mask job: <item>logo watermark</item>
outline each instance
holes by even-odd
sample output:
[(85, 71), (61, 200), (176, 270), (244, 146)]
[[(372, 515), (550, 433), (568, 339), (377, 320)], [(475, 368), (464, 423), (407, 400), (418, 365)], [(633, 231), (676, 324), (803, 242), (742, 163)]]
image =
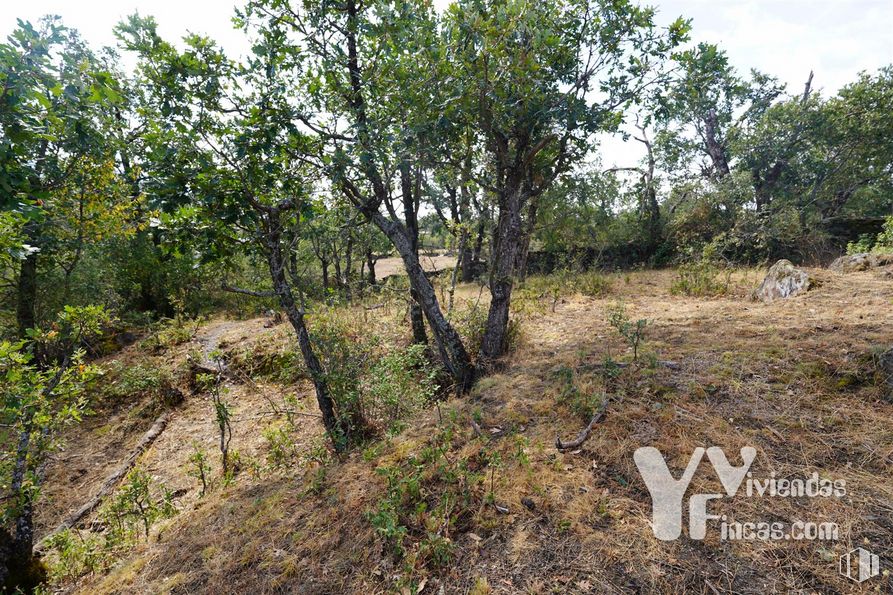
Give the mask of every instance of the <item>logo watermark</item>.
[(839, 563), (839, 571), (841, 575), (851, 579), (859, 583), (863, 582), (880, 574), (879, 563), (879, 556), (868, 551), (860, 547), (840, 556)]
[(678, 539), (682, 533), (683, 505), (685, 494), (705, 453), (721, 483), (724, 493), (692, 494), (688, 500), (688, 536), (695, 540), (705, 540), (708, 520), (718, 520), (721, 540), (838, 540), (838, 529), (836, 523), (795, 521), (788, 528), (784, 523), (770, 522), (732, 522), (724, 515), (709, 514), (708, 509), (710, 501), (739, 496), (754, 497), (842, 497), (846, 495), (846, 483), (843, 479), (833, 480), (820, 478), (817, 472), (806, 478), (777, 478), (774, 473), (764, 478), (754, 478), (750, 470), (757, 453), (754, 447), (745, 447), (740, 450), (742, 464), (737, 466), (731, 464), (720, 447), (696, 448), (681, 476), (677, 480), (671, 473), (661, 452), (653, 447), (641, 447), (634, 452), (634, 460), (652, 498), (652, 526), (655, 537), (666, 541)]

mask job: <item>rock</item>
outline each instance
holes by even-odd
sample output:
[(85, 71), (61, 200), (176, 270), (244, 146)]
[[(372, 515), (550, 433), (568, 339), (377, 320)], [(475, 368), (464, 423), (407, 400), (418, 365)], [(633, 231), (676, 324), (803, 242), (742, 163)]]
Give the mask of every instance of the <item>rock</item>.
[(815, 281), (806, 271), (795, 267), (790, 261), (783, 259), (775, 263), (769, 270), (765, 278), (758, 288), (752, 292), (751, 299), (769, 303), (777, 299), (784, 298), (804, 293), (815, 286)]
[(864, 271), (869, 269), (871, 265), (871, 255), (867, 253), (857, 253), (859, 254), (845, 255), (834, 260), (829, 267), (830, 270), (841, 273), (847, 273), (859, 271)]
[(830, 270), (840, 273), (848, 273), (868, 270), (874, 268), (893, 265), (893, 254), (883, 254), (859, 253), (858, 254), (844, 255), (834, 260), (829, 267)]

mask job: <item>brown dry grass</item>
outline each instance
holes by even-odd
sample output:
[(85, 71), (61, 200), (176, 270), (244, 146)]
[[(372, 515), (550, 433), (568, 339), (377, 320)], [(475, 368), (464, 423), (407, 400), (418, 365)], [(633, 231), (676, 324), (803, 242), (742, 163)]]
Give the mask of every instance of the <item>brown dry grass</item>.
[[(442, 404), (442, 412), (456, 411), (462, 430), (448, 453), (456, 461), (486, 449), (499, 451), (503, 462), (494, 480), (495, 500), (510, 509), (506, 515), (482, 504), (468, 524), (449, 536), (457, 548), (449, 568), (417, 568), (411, 582), (426, 585), (423, 592), (468, 593), (643, 592), (648, 593), (893, 592), (890, 573), (858, 587), (837, 575), (837, 556), (859, 544), (881, 555), (881, 568), (890, 568), (893, 526), (893, 406), (864, 372), (864, 355), (874, 347), (893, 344), (893, 282), (880, 270), (841, 276), (814, 270), (823, 284), (806, 295), (766, 305), (746, 301), (747, 290), (759, 281), (760, 271), (737, 272), (731, 296), (708, 299), (670, 295), (673, 271), (651, 271), (615, 276), (611, 295), (597, 299), (566, 295), (552, 314), (547, 308), (523, 318), (523, 342), (500, 372), (480, 381), (470, 397)], [(432, 442), (441, 421), (435, 409), (421, 414), (400, 436), (376, 444), (377, 456), (364, 458), (358, 451), (326, 467), (324, 479), (316, 467), (291, 475), (246, 476), (199, 501), (194, 480), (183, 478), (183, 463), (193, 441), (214, 439), (206, 401), (188, 398), (168, 429), (141, 464), (184, 492), (179, 515), (156, 530), (152, 539), (104, 576), (89, 577), (77, 587), (91, 593), (387, 592), (400, 572), (363, 515), (384, 493), (384, 483), (375, 468), (402, 462)], [(658, 446), (678, 473), (696, 446), (721, 446), (730, 455), (746, 444), (758, 448), (753, 476), (805, 477), (813, 472), (847, 481), (848, 495), (840, 499), (737, 498), (720, 510), (733, 519), (779, 521), (796, 519), (838, 522), (841, 538), (839, 542), (720, 542), (711, 528), (706, 541), (657, 541), (650, 532), (650, 498), (631, 459), (634, 449), (644, 445)], [(61, 510), (81, 502), (115, 452), (139, 432), (125, 427), (123, 403), (70, 440), (64, 461), (96, 459), (96, 468), (74, 481), (57, 467), (51, 471), (49, 492)], [(632, 318), (649, 318), (647, 350), (679, 364), (678, 369), (630, 367), (615, 381), (607, 381), (599, 371), (603, 358), (630, 359), (623, 343), (606, 322), (606, 309), (621, 299)], [(561, 367), (570, 368), (581, 391), (622, 395), (580, 450), (561, 454), (553, 448), (555, 436), (572, 437), (586, 421), (561, 402), (561, 387), (555, 373)], [(254, 386), (233, 384), (231, 398), (244, 421), (237, 424), (233, 447), (262, 459), (265, 418), (250, 419), (267, 401)], [(223, 340), (230, 344), (258, 343), (277, 350), (289, 340), (284, 326), (265, 332), (250, 321)], [(396, 305), (362, 315), (400, 340), (403, 309)], [(690, 491), (719, 491), (719, 484), (704, 461)], [(504, 430), (494, 439), (475, 438), (467, 420), (478, 414), (484, 427)], [(478, 287), (462, 286), (458, 294), (463, 301), (477, 300)], [(308, 417), (305, 440), (319, 436), (319, 424)], [(267, 391), (299, 390), (309, 400), (307, 387), (264, 386)], [(92, 438), (106, 424), (119, 440)], [(64, 490), (80, 481), (81, 492), (66, 498)], [(522, 497), (533, 501), (532, 511), (520, 503)]]

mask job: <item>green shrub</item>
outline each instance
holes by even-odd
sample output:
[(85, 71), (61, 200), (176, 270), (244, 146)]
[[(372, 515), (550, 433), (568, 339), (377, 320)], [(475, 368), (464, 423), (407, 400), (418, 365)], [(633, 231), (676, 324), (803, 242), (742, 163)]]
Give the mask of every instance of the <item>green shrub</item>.
[(553, 372), (553, 379), (557, 384), (557, 401), (568, 408), (577, 416), (585, 420), (591, 419), (601, 402), (601, 397), (579, 389), (577, 384), (574, 370), (566, 366), (562, 366)]
[(187, 470), (187, 475), (196, 478), (200, 483), (201, 487), (199, 496), (203, 497), (208, 489), (208, 485), (211, 469), (207, 454), (197, 443), (193, 443), (193, 452), (188, 458), (189, 466)]
[(364, 391), (364, 410), (371, 421), (376, 422), (392, 430), (397, 430), (399, 421), (428, 403), (434, 396), (439, 388), (436, 382), (437, 371), (428, 360), (426, 353), (427, 346), (421, 345), (411, 345), (405, 348), (386, 354), (372, 363), (368, 373), (368, 383)]
[(451, 321), (455, 328), (462, 338), (471, 357), (476, 358), (479, 353), (479, 349), (486, 329), (487, 315), (487, 309), (480, 305), (474, 305), (456, 310), (452, 313)]
[(145, 339), (140, 343), (140, 347), (149, 351), (160, 352), (189, 341), (193, 338), (202, 322), (202, 318), (190, 319), (179, 315), (170, 319), (163, 319), (155, 324), (155, 330)]
[(856, 242), (851, 242), (847, 243), (846, 254), (851, 255), (871, 252), (875, 238), (870, 234), (862, 234)]
[[(176, 512), (172, 502), (172, 493), (162, 485), (156, 487), (149, 474), (137, 467), (128, 474), (123, 484), (99, 515), (110, 525), (111, 537), (117, 541), (124, 541), (141, 530), (147, 539), (151, 527), (155, 521), (173, 516)], [(160, 492), (159, 496), (153, 495), (153, 491)]]
[(869, 234), (862, 234), (857, 241), (848, 243), (847, 248), (847, 254), (855, 254), (872, 252), (877, 254), (886, 253), (893, 253), (893, 215), (887, 217), (884, 223), (882, 231), (876, 236)]
[(91, 532), (80, 533), (75, 529), (65, 529), (47, 538), (48, 562), (49, 572), (51, 581), (57, 582), (63, 579), (74, 579), (83, 575), (103, 570), (113, 562), (114, 558), (109, 542), (101, 535)]
[(609, 311), (608, 316), (609, 323), (627, 343), (633, 351), (633, 360), (637, 362), (639, 348), (645, 338), (645, 329), (648, 323), (647, 319), (640, 319), (633, 322), (629, 318), (622, 303), (617, 302)]
[(578, 291), (583, 295), (591, 297), (599, 297), (609, 293), (612, 286), (611, 280), (607, 277), (593, 271), (581, 273), (575, 278), (575, 285)]
[(877, 237), (876, 241), (872, 250), (876, 253), (893, 253), (893, 215), (886, 218), (882, 232)]
[(677, 277), (671, 286), (671, 293), (700, 297), (725, 295), (729, 290), (732, 269), (728, 268), (723, 271), (705, 258), (697, 261), (681, 265), (677, 272)]

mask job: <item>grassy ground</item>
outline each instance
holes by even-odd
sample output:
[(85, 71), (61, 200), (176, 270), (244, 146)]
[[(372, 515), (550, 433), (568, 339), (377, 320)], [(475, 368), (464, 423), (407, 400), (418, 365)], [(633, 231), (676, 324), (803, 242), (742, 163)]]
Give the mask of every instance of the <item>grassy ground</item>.
[[(58, 581), (58, 589), (93, 593), (398, 592), (490, 593), (641, 592), (650, 593), (891, 592), (893, 580), (888, 572), (859, 586), (838, 575), (838, 556), (860, 545), (881, 555), (881, 569), (893, 567), (893, 404), (872, 364), (872, 354), (893, 343), (893, 281), (882, 269), (843, 276), (814, 270), (821, 285), (805, 295), (767, 305), (747, 301), (747, 292), (760, 281), (761, 271), (736, 272), (727, 295), (707, 299), (671, 294), (675, 271), (647, 271), (615, 276), (593, 297), (570, 291), (553, 292), (548, 282), (534, 280), (518, 296), (519, 335), (504, 368), (479, 382), (471, 396), (434, 404), (410, 416), (404, 430), (381, 436), (339, 460), (324, 455), (310, 387), (303, 379), (277, 376), (292, 341), (284, 325), (265, 330), (263, 321), (213, 321), (198, 330), (196, 339), (153, 355), (136, 346), (105, 362), (121, 369), (165, 369), (187, 394), (164, 434), (141, 459), (140, 466), (173, 491), (178, 515), (156, 524), (148, 540), (140, 540), (100, 571)], [(847, 481), (844, 498), (728, 498), (711, 510), (741, 521), (830, 521), (839, 524), (838, 541), (720, 541), (714, 523), (704, 540), (657, 541), (650, 530), (651, 500), (632, 459), (639, 446), (659, 447), (677, 478), (696, 447), (722, 446), (734, 465), (741, 446), (757, 448), (753, 477), (807, 477), (813, 472)], [(86, 499), (153, 420), (152, 396), (123, 390), (96, 403), (97, 413), (68, 438), (67, 447), (50, 466), (40, 521), (45, 532)], [(209, 451), (216, 476), (216, 433), (208, 397), (188, 392), (185, 358), (211, 335), (237, 368), (227, 386), (234, 409), (234, 444), (244, 465), (236, 480), (199, 497), (197, 481), (186, 474), (195, 443)], [(393, 343), (406, 342), (403, 306), (397, 300), (371, 311), (359, 305), (341, 315)], [(264, 430), (281, 425), (286, 402), (303, 421), (294, 425), (295, 465), (270, 469)], [(620, 302), (631, 320), (648, 319), (638, 363), (607, 318)], [(559, 453), (554, 438), (572, 439), (607, 397), (607, 415), (580, 448)], [(722, 491), (705, 459), (688, 493)], [(485, 296), (476, 285), (459, 288), (457, 308), (464, 312)]]

